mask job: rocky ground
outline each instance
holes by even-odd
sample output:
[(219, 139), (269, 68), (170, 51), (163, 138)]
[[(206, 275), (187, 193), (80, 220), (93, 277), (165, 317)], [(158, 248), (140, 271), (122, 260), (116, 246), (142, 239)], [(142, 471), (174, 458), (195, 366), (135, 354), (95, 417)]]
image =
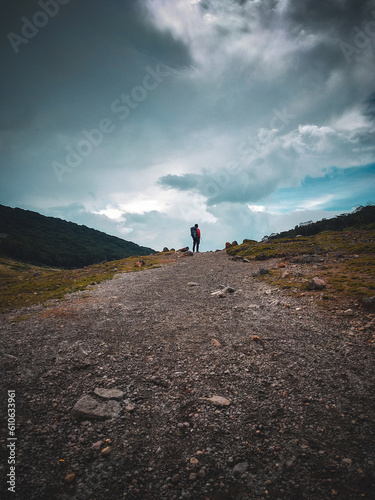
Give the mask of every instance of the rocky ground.
[[(257, 266), (268, 267), (272, 262), (254, 264), (229, 260), (224, 251), (194, 255), (157, 269), (119, 275), (86, 291), (68, 295), (66, 299), (5, 314), (1, 318), (1, 363), (2, 487), (1, 498), (77, 500), (125, 499), (188, 499), (201, 500), (375, 498), (374, 347), (358, 324), (373, 321), (373, 316), (359, 313), (354, 317), (320, 310), (311, 296), (296, 299), (252, 276)], [(16, 494), (7, 491), (9, 429), (5, 428), (8, 390), (16, 390)]]

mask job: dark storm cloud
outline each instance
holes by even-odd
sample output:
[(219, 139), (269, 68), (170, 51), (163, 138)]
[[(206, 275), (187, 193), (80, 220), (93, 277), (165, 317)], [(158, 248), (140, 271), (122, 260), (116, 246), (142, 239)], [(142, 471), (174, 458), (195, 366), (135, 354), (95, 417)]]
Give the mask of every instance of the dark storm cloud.
[(8, 77), (2, 80), (0, 87), (3, 95), (13, 94), (13, 99), (4, 102), (6, 116), (18, 115), (27, 106), (41, 114), (46, 113), (49, 120), (56, 121), (63, 127), (80, 129), (88, 122), (95, 121), (99, 109), (106, 111), (109, 103), (125, 88), (137, 85), (146, 65), (160, 62), (171, 65), (188, 63), (188, 55), (183, 45), (173, 40), (170, 34), (158, 32), (143, 20), (144, 12), (140, 3), (111, 0), (104, 3), (99, 1), (79, 2), (71, 0), (67, 5), (59, 5), (59, 12), (26, 43), (18, 45), (19, 54), (15, 54), (6, 36), (11, 32), (21, 37), (25, 17), (31, 22), (36, 12), (42, 11), (39, 2), (22, 2), (15, 7), (10, 1), (6, 6), (5, 15), (2, 19), (1, 32), (3, 43), (0, 54), (8, 69)]
[(375, 121), (375, 90), (368, 98), (365, 102), (365, 107), (364, 105), (365, 111), (365, 115), (371, 119), (371, 120)]
[[(207, 206), (212, 206), (222, 202), (241, 203), (256, 202), (273, 191), (277, 182), (276, 175), (272, 183), (267, 177), (263, 177), (259, 171), (250, 173), (241, 168), (230, 169), (228, 168), (210, 173), (204, 173), (200, 175), (192, 174), (187, 174), (179, 176), (175, 175), (168, 175), (163, 177), (159, 180), (159, 184), (165, 188), (175, 189), (181, 191), (195, 191), (204, 197), (207, 201)], [(259, 170), (262, 171), (262, 165), (259, 165)]]
[(368, 19), (371, 8), (374, 8), (374, 2), (370, 0), (306, 0), (302, 1), (298, 0), (291, 0), (287, 3), (286, 16), (295, 27), (311, 30), (317, 32), (329, 33), (333, 31), (345, 38), (348, 36), (348, 32)]
[(191, 190), (197, 187), (199, 182), (199, 176), (194, 174), (186, 174), (181, 176), (170, 174), (161, 178), (158, 181), (161, 186), (166, 187), (172, 188), (180, 190), (185, 191)]
[[(1, 2), (0, 28), (1, 100), (0, 135), (1, 203), (28, 207), (102, 229), (111, 216), (110, 229), (152, 247), (155, 238), (164, 246), (162, 227), (169, 226), (183, 244), (183, 227), (197, 221), (208, 224), (206, 232), (214, 242), (216, 232), (234, 234), (249, 218), (249, 204), (259, 203), (250, 216), (258, 235), (268, 216), (260, 217), (267, 200), (282, 188), (297, 189), (306, 176), (324, 179), (325, 169), (354, 167), (374, 162), (374, 87), (373, 78), (375, 33), (371, 31), (375, 17), (372, 1), (237, 0), (59, 0), (5, 1)], [(24, 19), (33, 20), (46, 1), (58, 7), (58, 12), (25, 43), (13, 48), (8, 33), (22, 34)], [(325, 196), (323, 180), (305, 204), (298, 200), (298, 207), (323, 207), (334, 195)], [(58, 179), (52, 165), (67, 163), (67, 151), (85, 151), (77, 163)], [(146, 90), (144, 82), (161, 63), (171, 68), (168, 75), (156, 76)], [(97, 135), (104, 118), (111, 121), (108, 134)], [(340, 200), (346, 197), (347, 184), (341, 184)], [(365, 30), (366, 40), (360, 41), (357, 30)], [(287, 210), (296, 209), (291, 193)]]

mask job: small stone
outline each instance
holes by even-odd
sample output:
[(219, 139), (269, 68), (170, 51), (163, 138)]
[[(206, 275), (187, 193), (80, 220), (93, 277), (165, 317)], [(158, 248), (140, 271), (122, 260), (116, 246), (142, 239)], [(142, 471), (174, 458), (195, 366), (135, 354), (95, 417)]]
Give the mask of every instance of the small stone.
[(352, 309), (348, 309), (344, 311), (343, 314), (343, 315), (348, 316), (352, 316), (354, 315), (354, 311)]
[(241, 462), (234, 467), (232, 471), (234, 475), (241, 475), (247, 472), (249, 466), (248, 462)]
[(187, 286), (191, 287), (195, 287), (199, 285), (197, 282), (190, 282), (186, 284), (188, 285)]
[(108, 456), (111, 452), (111, 448), (112, 447), (108, 446), (104, 448), (103, 448), (101, 452), (102, 456)]
[(350, 465), (352, 464), (352, 460), (349, 458), (346, 458), (342, 459), (342, 462), (345, 464)]
[(103, 443), (103, 441), (101, 440), (98, 441), (92, 444), (92, 448), (95, 449), (100, 449), (100, 447)]
[(221, 347), (221, 346), (220, 342), (216, 339), (211, 339), (212, 344), (216, 346), (217, 347)]
[(199, 462), (197, 458), (193, 457), (190, 459), (190, 464), (195, 465), (197, 465)]
[(171, 482), (174, 484), (176, 484), (180, 481), (181, 477), (180, 474), (176, 474), (171, 478)]
[(121, 406), (119, 402), (112, 400), (107, 401), (103, 402), (99, 402), (89, 396), (83, 396), (75, 405), (72, 410), (72, 417), (76, 419), (86, 420), (89, 419), (96, 419), (101, 420), (109, 418), (113, 418), (118, 417), (121, 409)]
[(219, 396), (214, 396), (210, 398), (201, 398), (217, 406), (222, 406), (222, 407), (231, 405), (230, 404), (230, 401), (227, 399), (223, 397)]
[(309, 290), (321, 290), (325, 288), (326, 286), (326, 282), (318, 277), (314, 277), (307, 283), (306, 288)]
[(204, 468), (201, 468), (198, 473), (198, 475), (200, 478), (204, 478), (206, 476), (206, 472)]
[(111, 399), (120, 400), (122, 399), (124, 395), (123, 391), (115, 389), (114, 389), (95, 388), (94, 393), (96, 395), (103, 399)]
[(70, 474), (66, 475), (64, 479), (65, 482), (69, 484), (71, 483), (75, 480), (76, 476), (75, 472)]
[(190, 481), (193, 481), (197, 479), (197, 473), (190, 473), (189, 478)]
[(183, 252), (181, 255), (184, 257), (192, 256), (194, 255), (193, 252), (189, 251), (185, 251), (187, 252)]
[(135, 405), (131, 403), (129, 403), (125, 408), (128, 413), (129, 411), (129, 413), (134, 411), (135, 409)]
[(368, 309), (375, 309), (375, 296), (370, 296), (372, 297), (366, 297), (361, 300), (363, 306)]

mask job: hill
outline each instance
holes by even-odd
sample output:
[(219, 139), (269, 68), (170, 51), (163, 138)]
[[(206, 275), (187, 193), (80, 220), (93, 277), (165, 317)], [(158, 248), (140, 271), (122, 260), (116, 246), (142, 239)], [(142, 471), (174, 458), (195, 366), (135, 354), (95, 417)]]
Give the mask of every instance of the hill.
[[(312, 295), (322, 304), (335, 306), (346, 304), (350, 308), (358, 302), (373, 300), (375, 287), (375, 231), (363, 229), (350, 229), (341, 231), (325, 231), (317, 235), (282, 238), (274, 238), (259, 242), (248, 240), (239, 245), (233, 245), (227, 248), (227, 254), (236, 260), (243, 260), (250, 263), (261, 262), (263, 266), (261, 278), (271, 284), (283, 289), (293, 295)], [(309, 281), (315, 277), (322, 279), (326, 284), (325, 292), (317, 295), (313, 292), (309, 292), (307, 288)]]
[(102, 262), (116, 260), (136, 255), (141, 256), (156, 253), (153, 249), (141, 246), (136, 244), (91, 228), (56, 218), (44, 216), (36, 212), (0, 205), (0, 255), (26, 262), (30, 264), (72, 269)]
[(293, 229), (290, 230), (272, 234), (263, 238), (263, 240), (270, 239), (293, 237), (298, 235), (307, 236), (315, 235), (324, 231), (340, 231), (347, 228), (364, 229), (375, 229), (375, 205), (369, 205), (365, 206), (359, 206), (352, 212), (348, 214), (342, 214), (330, 219), (323, 219), (314, 223), (313, 221), (302, 222)]

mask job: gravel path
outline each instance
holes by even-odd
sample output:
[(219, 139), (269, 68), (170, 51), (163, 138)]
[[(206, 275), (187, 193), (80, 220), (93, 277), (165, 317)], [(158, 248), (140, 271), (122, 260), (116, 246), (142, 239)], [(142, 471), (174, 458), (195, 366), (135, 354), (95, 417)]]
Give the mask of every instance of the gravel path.
[[(1, 474), (3, 498), (35, 500), (169, 499), (220, 500), (269, 499), (375, 499), (374, 348), (345, 316), (335, 317), (319, 309), (308, 298), (294, 299), (252, 277), (256, 265), (231, 260), (222, 252), (194, 254), (171, 265), (139, 273), (121, 274), (86, 291), (72, 294), (65, 299), (7, 314), (0, 317), (2, 388), (1, 423), (6, 423), (7, 390), (15, 390), (16, 408), (16, 495), (5, 490), (9, 466), (8, 430), (2, 432)], [(74, 419), (72, 409), (81, 396), (90, 395), (101, 405), (106, 403), (93, 393), (96, 388), (120, 389), (119, 415), (111, 420)], [(211, 294), (221, 289), (223, 297)]]

